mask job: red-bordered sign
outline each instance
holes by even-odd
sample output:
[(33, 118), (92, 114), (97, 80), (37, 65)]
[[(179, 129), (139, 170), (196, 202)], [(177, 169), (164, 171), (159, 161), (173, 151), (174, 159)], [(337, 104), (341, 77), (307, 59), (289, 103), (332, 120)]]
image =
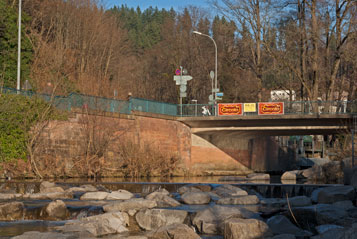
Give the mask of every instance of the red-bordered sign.
[(258, 114), (261, 115), (280, 115), (284, 114), (284, 103), (282, 102), (267, 102), (263, 103), (258, 103)]
[(218, 111), (219, 115), (242, 115), (242, 103), (227, 103), (223, 104), (218, 104)]

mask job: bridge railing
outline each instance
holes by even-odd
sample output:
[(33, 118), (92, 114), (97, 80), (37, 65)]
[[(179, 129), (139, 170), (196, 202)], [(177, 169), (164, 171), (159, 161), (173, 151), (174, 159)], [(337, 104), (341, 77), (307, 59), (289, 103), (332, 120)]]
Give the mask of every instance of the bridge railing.
[[(96, 111), (120, 113), (125, 114), (130, 114), (134, 111), (138, 111), (157, 114), (169, 115), (174, 116), (191, 117), (214, 116), (216, 108), (212, 105), (206, 104), (184, 104), (182, 105), (159, 102), (151, 100), (136, 98), (132, 98), (128, 101), (123, 100), (72, 93), (67, 96), (56, 96), (52, 97), (48, 94), (41, 94), (30, 91), (18, 91), (12, 88), (5, 88), (0, 88), (0, 93), (15, 94), (19, 93), (20, 94), (31, 97), (36, 96), (41, 98), (46, 101), (51, 103), (56, 107), (60, 109), (69, 111), (73, 108)], [(284, 102), (284, 114), (296, 115), (313, 114), (357, 114), (357, 100), (352, 101), (302, 101)], [(256, 112), (245, 112), (242, 108), (242, 115), (258, 115), (258, 103), (255, 103), (256, 107)]]
[[(352, 101), (302, 101), (284, 102), (284, 110), (283, 114), (288, 115), (297, 115), (320, 114), (357, 114), (357, 101), (356, 100)], [(215, 115), (214, 113), (216, 108), (212, 105), (202, 104), (183, 104), (182, 107), (182, 117), (206, 116), (204, 107), (210, 111), (210, 115)], [(246, 116), (259, 115), (258, 108), (258, 102), (255, 103), (256, 108), (254, 112), (246, 112), (242, 109), (241, 115)], [(180, 110), (177, 112), (181, 112)]]
[(98, 97), (94, 96), (72, 93), (67, 96), (53, 96), (49, 94), (45, 94), (37, 93), (30, 91), (26, 91), (22, 90), (18, 91), (16, 89), (4, 87), (0, 89), (0, 93), (13, 94), (19, 94), (30, 97), (38, 97), (51, 104), (58, 109), (70, 111), (74, 108), (79, 109), (95, 111), (108, 112), (127, 114), (131, 114), (130, 107), (130, 102), (128, 101), (114, 99), (102, 97)]
[(131, 98), (129, 101), (131, 111), (138, 111), (151, 113), (169, 115), (173, 116), (177, 116), (178, 114), (178, 108), (176, 104), (173, 104), (160, 102), (149, 100), (137, 98)]

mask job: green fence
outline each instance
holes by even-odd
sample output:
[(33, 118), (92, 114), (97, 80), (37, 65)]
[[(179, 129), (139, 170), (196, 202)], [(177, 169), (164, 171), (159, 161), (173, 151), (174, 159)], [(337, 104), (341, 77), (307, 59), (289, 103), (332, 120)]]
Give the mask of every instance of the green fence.
[(176, 116), (177, 116), (178, 109), (177, 111), (178, 106), (176, 104), (172, 104), (159, 102), (143, 99), (137, 98), (134, 98), (130, 99), (130, 106), (131, 110), (136, 111), (147, 112), (152, 113), (169, 115)]
[(91, 96), (73, 93), (67, 96), (54, 96), (52, 99), (50, 94), (40, 94), (30, 91), (18, 91), (12, 88), (1, 88), (0, 92), (10, 94), (16, 94), (18, 93), (27, 96), (31, 97), (35, 96), (41, 98), (46, 101), (51, 103), (57, 108), (64, 110), (70, 111), (74, 108), (79, 108), (85, 110), (90, 110), (106, 112), (110, 112), (126, 114), (130, 114), (130, 103), (127, 101), (120, 100), (101, 97)]
[[(74, 108), (86, 109), (95, 111), (110, 112), (126, 114), (131, 114), (132, 111), (137, 111), (175, 116), (189, 117), (214, 116), (216, 108), (212, 105), (204, 104), (182, 104), (184, 105), (165, 103), (137, 98), (132, 98), (127, 101), (101, 97), (92, 96), (74, 93), (67, 96), (56, 96), (51, 99), (51, 95), (45, 94), (40, 94), (30, 91), (18, 91), (12, 88), (0, 88), (0, 93), (17, 94), (17, 93), (31, 97), (36, 96), (41, 98), (48, 102), (50, 102), (56, 107), (60, 109), (70, 111)], [(357, 114), (357, 100), (352, 101), (304, 101), (284, 102), (284, 114), (296, 115), (313, 114)], [(258, 108), (255, 112), (243, 113), (243, 115), (258, 115)], [(259, 106), (257, 102), (255, 106)]]

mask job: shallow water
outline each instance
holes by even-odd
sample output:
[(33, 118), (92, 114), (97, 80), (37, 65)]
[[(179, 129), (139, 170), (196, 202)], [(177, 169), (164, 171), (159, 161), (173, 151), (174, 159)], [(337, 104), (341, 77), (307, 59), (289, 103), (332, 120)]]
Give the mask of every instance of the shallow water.
[[(253, 190), (266, 197), (283, 197), (286, 195), (290, 196), (305, 195), (309, 196), (313, 190), (324, 185), (309, 184), (309, 185), (290, 183), (292, 184), (281, 184), (279, 177), (272, 176), (270, 181), (261, 181), (257, 182), (227, 181), (223, 182), (219, 181), (220, 176), (211, 176), (207, 177), (195, 177), (155, 178), (143, 178), (130, 180), (122, 178), (82, 179), (84, 178), (58, 179), (52, 180), (64, 188), (86, 184), (93, 184), (98, 188), (103, 187), (109, 190), (113, 190), (124, 189), (136, 194), (138, 196), (143, 196), (156, 190), (163, 187), (173, 194), (178, 200), (180, 195), (176, 193), (178, 188), (184, 185), (192, 183), (208, 184), (213, 188), (221, 184), (232, 184), (238, 186), (247, 191)], [(27, 231), (48, 231), (57, 226), (63, 225), (66, 221), (21, 220), (13, 222), (0, 222), (0, 238), (9, 238), (16, 235), (19, 235)], [(39, 192), (40, 181), (36, 180), (12, 180), (10, 181), (0, 181), (0, 191), (4, 192), (8, 191), (24, 193), (29, 191), (34, 192)], [(73, 212), (78, 212), (77, 216), (84, 211), (88, 212), (91, 207), (94, 214), (99, 213), (104, 202), (98, 201), (80, 201), (78, 195), (73, 199), (64, 200), (69, 210)], [(50, 200), (22, 200), (25, 204), (27, 210), (34, 214), (39, 212), (42, 207), (50, 202)], [(185, 205), (183, 204), (174, 209), (189, 211), (190, 214), (214, 205), (214, 202), (209, 205)], [(221, 239), (221, 236), (201, 235), (203, 239)], [(35, 216), (28, 219), (38, 219)]]

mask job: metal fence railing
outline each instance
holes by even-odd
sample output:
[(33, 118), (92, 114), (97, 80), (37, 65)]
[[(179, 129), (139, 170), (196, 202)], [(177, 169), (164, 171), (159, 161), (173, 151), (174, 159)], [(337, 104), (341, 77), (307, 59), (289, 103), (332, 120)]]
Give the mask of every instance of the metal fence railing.
[(169, 115), (173, 116), (177, 116), (178, 115), (177, 106), (178, 105), (174, 104), (160, 102), (149, 100), (137, 98), (131, 98), (129, 102), (130, 102), (130, 109), (133, 111), (138, 111), (151, 113)]
[[(182, 104), (184, 105), (166, 103), (137, 98), (132, 98), (126, 101), (122, 100), (72, 93), (67, 96), (55, 96), (51, 98), (51, 95), (47, 94), (41, 94), (30, 91), (17, 91), (16, 89), (2, 87), (4, 88), (0, 88), (0, 93), (13, 94), (17, 94), (18, 93), (30, 97), (35, 96), (39, 97), (48, 102), (50, 102), (56, 107), (62, 110), (70, 111), (74, 108), (78, 108), (104, 112), (111, 112), (125, 114), (131, 114), (132, 111), (137, 111), (174, 116), (189, 117), (214, 116), (217, 108), (213, 105), (205, 104)], [(357, 114), (357, 100), (352, 101), (302, 101), (284, 102), (284, 109), (283, 114), (293, 115), (318, 114)], [(246, 112), (242, 109), (241, 115), (258, 115), (258, 103), (255, 103), (256, 107), (256, 110), (252, 112)]]
[[(297, 115), (320, 114), (357, 114), (357, 100), (352, 101), (303, 101), (283, 102), (284, 107), (283, 114), (288, 115)], [(184, 117), (204, 116), (211, 115), (215, 115), (216, 106), (205, 104), (182, 104), (182, 111), (179, 106), (178, 113)], [(243, 106), (244, 104), (242, 102), (242, 110), (240, 115), (245, 116), (259, 115), (258, 102), (256, 102), (254, 107), (256, 107), (254, 112), (245, 112)], [(204, 107), (209, 110), (210, 113), (208, 115)], [(274, 103), (272, 102), (266, 102), (269, 103)]]

